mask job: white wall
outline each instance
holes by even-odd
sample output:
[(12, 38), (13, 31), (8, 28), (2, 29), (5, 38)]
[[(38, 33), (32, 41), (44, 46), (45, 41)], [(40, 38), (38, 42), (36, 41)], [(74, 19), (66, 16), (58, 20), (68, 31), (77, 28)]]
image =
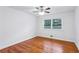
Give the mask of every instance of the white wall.
[[(63, 39), (61, 40), (66, 40), (75, 42), (75, 31), (74, 26), (75, 28), (74, 23), (74, 12), (72, 11), (70, 12), (58, 13), (51, 15), (47, 15), (46, 17), (46, 15), (39, 18), (39, 25), (38, 29), (39, 27), (38, 31), (38, 35), (41, 36), (45, 36), (50, 37), (50, 35), (52, 35), (56, 38)], [(47, 19), (56, 19), (54, 18), (62, 19), (62, 29), (44, 29), (44, 20)]]
[(75, 18), (76, 30), (76, 43), (79, 49), (79, 7), (77, 7), (75, 11)]
[(36, 34), (36, 17), (28, 13), (22, 12), (23, 11), (18, 11), (18, 10), (7, 7), (0, 7), (0, 48), (3, 48), (11, 45), (25, 40), (28, 39), (29, 39), (35, 36)]
[[(59, 39), (72, 41), (77, 42), (77, 44), (79, 47), (79, 39), (78, 34), (79, 36), (79, 29), (78, 27), (79, 23), (78, 25), (79, 19), (78, 21), (79, 17), (79, 6), (76, 10), (76, 14), (75, 12), (76, 18), (76, 25), (77, 33), (76, 31), (77, 37), (77, 41), (75, 39), (75, 30), (76, 32), (75, 28), (74, 23), (75, 25), (74, 21), (75, 23), (74, 16), (74, 12), (70, 12), (60, 13), (56, 14), (58, 13), (52, 15), (46, 16), (38, 17), (38, 19), (33, 15), (32, 15), (28, 13), (26, 13), (22, 11), (18, 11), (18, 10), (7, 7), (0, 7), (0, 48), (3, 48), (14, 44), (20, 42), (31, 38), (37, 35), (42, 36), (46, 36), (48, 37), (52, 34), (55, 38), (59, 38)], [(53, 18), (58, 18), (62, 19), (62, 29), (44, 29), (43, 27), (43, 23), (45, 19), (55, 19)]]

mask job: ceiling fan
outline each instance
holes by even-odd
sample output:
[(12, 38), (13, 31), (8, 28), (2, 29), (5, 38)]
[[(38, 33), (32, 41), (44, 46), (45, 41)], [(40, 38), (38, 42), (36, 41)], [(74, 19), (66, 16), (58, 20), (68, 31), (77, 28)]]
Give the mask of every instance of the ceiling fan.
[(35, 11), (32, 12), (36, 13), (40, 15), (49, 14), (50, 12), (51, 7), (50, 9), (50, 7), (40, 6), (39, 7), (35, 7)]

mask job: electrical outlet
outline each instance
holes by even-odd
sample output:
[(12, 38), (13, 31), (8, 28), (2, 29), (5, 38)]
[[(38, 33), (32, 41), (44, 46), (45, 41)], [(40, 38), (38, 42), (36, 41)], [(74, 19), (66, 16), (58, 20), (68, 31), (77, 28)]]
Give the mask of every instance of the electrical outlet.
[(50, 35), (50, 37), (53, 37), (53, 35)]

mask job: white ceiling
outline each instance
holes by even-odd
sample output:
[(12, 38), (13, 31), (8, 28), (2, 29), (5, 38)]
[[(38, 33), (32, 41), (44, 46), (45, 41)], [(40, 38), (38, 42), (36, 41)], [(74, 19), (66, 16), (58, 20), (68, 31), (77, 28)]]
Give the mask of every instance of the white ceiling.
[[(51, 11), (51, 14), (55, 13), (59, 13), (66, 12), (74, 11), (76, 7), (74, 6), (47, 6), (51, 8), (50, 13)], [(27, 12), (33, 14), (35, 14), (32, 12), (36, 9), (32, 6), (10, 6), (10, 8), (12, 8), (22, 11)], [(35, 7), (36, 7), (36, 6), (35, 5)]]

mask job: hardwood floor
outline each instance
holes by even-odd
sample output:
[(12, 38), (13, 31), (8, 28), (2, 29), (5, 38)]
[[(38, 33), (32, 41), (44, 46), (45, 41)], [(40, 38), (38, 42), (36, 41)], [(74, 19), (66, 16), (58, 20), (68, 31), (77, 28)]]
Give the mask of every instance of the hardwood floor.
[(1, 50), (0, 51), (2, 53), (77, 53), (78, 51), (77, 47), (76, 46), (73, 42), (64, 41), (60, 40), (47, 38), (43, 37), (37, 37), (39, 36), (35, 37), (31, 39), (25, 41), (12, 46), (5, 48)]

